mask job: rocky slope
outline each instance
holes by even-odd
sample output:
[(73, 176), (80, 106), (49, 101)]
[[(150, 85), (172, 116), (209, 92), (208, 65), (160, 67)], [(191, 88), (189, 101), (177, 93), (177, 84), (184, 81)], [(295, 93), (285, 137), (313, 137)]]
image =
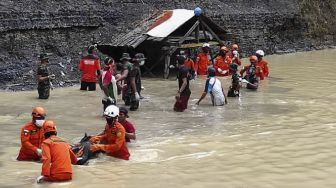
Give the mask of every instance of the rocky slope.
[(265, 49), (267, 54), (275, 53), (292, 52), (299, 50), (309, 50), (318, 48), (334, 46), (336, 42), (336, 24), (333, 18), (336, 12), (336, 2), (332, 0), (321, 1), (307, 0), (283, 0), (279, 1), (273, 0), (210, 0), (196, 1), (188, 0), (184, 1), (176, 0), (83, 0), (79, 1), (71, 0), (50, 0), (46, 1), (32, 0), (1, 0), (0, 5), (0, 31), (1, 35), (0, 46), (0, 89), (14, 90), (31, 89), (36, 87), (34, 79), (39, 53), (46, 52), (51, 54), (51, 72), (57, 75), (58, 78), (53, 85), (63, 86), (78, 82), (80, 73), (77, 69), (78, 60), (89, 44), (96, 43), (109, 43), (121, 34), (133, 29), (133, 23), (140, 22), (154, 13), (167, 9), (181, 8), (192, 9), (198, 6), (203, 7), (204, 13), (232, 34), (232, 40), (240, 45), (242, 53), (246, 55), (260, 48)]

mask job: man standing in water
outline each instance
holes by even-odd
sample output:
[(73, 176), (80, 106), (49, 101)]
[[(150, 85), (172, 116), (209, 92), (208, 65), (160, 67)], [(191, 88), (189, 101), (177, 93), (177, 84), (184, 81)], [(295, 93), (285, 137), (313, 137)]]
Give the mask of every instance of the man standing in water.
[(101, 89), (103, 92), (103, 100), (102, 98), (103, 110), (104, 110), (104, 112), (108, 105), (114, 104), (115, 106), (117, 97), (117, 91), (116, 80), (112, 72), (114, 60), (113, 59), (108, 57), (104, 61), (104, 65), (100, 79), (98, 81), (99, 84)]
[(213, 106), (221, 106), (225, 104), (227, 104), (227, 98), (225, 94), (221, 83), (220, 80), (215, 77), (216, 73), (216, 71), (214, 68), (210, 67), (209, 66), (207, 73), (208, 71), (208, 78), (207, 78), (203, 94), (202, 95), (196, 104), (197, 105), (204, 99), (208, 92), (209, 93), (210, 93)]
[[(247, 83), (246, 88), (249, 89), (255, 90), (258, 89), (259, 79), (260, 75), (262, 75), (262, 71), (260, 67), (256, 65), (258, 60), (257, 56), (253, 55), (249, 57), (250, 65), (246, 66), (240, 71), (241, 77), (245, 78), (243, 79), (246, 79), (242, 81)], [(244, 72), (245, 73), (246, 71), (246, 75), (243, 77)]]
[(264, 77), (268, 77), (269, 73), (268, 62), (265, 60), (263, 58), (265, 54), (263, 50), (257, 50), (256, 53), (256, 55), (258, 59), (257, 66), (259, 66), (262, 70), (262, 74), (263, 72), (262, 76), (260, 76), (261, 81), (262, 79), (263, 81)]
[[(102, 135), (92, 136), (90, 140), (92, 144), (90, 147), (90, 151), (93, 152), (101, 151), (106, 153), (108, 155), (118, 158), (126, 160), (129, 160), (130, 155), (126, 144), (125, 137), (125, 130), (123, 126), (118, 122), (119, 109), (118, 107), (114, 105), (109, 105), (104, 112), (104, 115), (106, 119), (106, 122), (105, 129)], [(105, 144), (100, 144), (100, 143), (104, 143)], [(100, 142), (99, 144), (96, 142)]]
[(63, 139), (57, 137), (57, 131), (55, 123), (52, 121), (48, 120), (43, 124), (44, 137), (47, 139), (43, 141), (42, 146), (42, 170), (41, 175), (37, 179), (37, 183), (41, 183), (43, 181), (57, 182), (58, 181), (67, 181), (72, 179), (72, 169), (71, 164), (77, 164), (77, 159), (75, 155), (72, 151), (70, 145), (66, 143)]
[(47, 65), (49, 61), (49, 59), (47, 56), (47, 54), (41, 54), (40, 57), (40, 64), (37, 70), (37, 74), (38, 88), (39, 99), (48, 99), (50, 94), (50, 89), (51, 85), (50, 80), (55, 79), (55, 75), (49, 75), (49, 71)]
[(125, 119), (129, 117), (128, 114), (128, 110), (124, 107), (120, 107), (119, 110), (118, 122), (124, 127), (126, 132), (125, 135), (126, 142), (130, 142), (130, 140), (135, 140), (136, 138), (135, 130), (134, 125), (130, 122)]
[(189, 71), (184, 65), (185, 59), (179, 59), (178, 64), (179, 68), (178, 75), (178, 80), (179, 88), (176, 95), (176, 101), (174, 107), (174, 111), (179, 112), (183, 112), (186, 108), (187, 110), (188, 101), (190, 97), (191, 93), (189, 86), (189, 82), (191, 75), (190, 76)]
[(22, 161), (39, 161), (42, 155), (41, 145), (43, 140), (44, 140), (44, 133), (42, 128), (46, 114), (45, 110), (41, 107), (34, 107), (32, 110), (32, 121), (26, 124), (21, 130), (21, 147), (17, 160)]
[(200, 52), (197, 56), (195, 67), (197, 72), (197, 75), (204, 75), (208, 74), (206, 72), (209, 65), (211, 65), (210, 59), (211, 59), (209, 54), (210, 48), (210, 44), (208, 43), (204, 43), (202, 46), (202, 52)]
[(232, 83), (229, 89), (227, 96), (230, 97), (239, 97), (239, 92), (241, 85), (241, 80), (242, 80), (238, 73), (237, 74), (238, 66), (236, 63), (232, 63), (231, 65), (230, 63), (230, 73), (232, 76)]
[(101, 75), (100, 74), (100, 61), (99, 59), (94, 53), (95, 46), (91, 45), (93, 46), (89, 46), (88, 51), (88, 55), (80, 59), (79, 69), (82, 71), (81, 81), (81, 85), (80, 90), (85, 90), (94, 91), (96, 90), (96, 86), (97, 76)]

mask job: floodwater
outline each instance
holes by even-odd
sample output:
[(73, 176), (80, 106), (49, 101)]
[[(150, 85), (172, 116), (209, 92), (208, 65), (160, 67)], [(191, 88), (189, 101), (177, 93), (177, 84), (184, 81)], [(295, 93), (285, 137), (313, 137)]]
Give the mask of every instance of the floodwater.
[[(336, 49), (327, 50), (281, 55), (265, 56), (270, 65), (270, 77), (261, 82), (259, 90), (255, 92), (242, 89), (240, 98), (229, 98), (229, 104), (223, 107), (211, 107), (209, 96), (202, 101), (200, 106), (195, 106), (204, 86), (204, 79), (200, 78), (192, 83), (192, 94), (187, 112), (177, 113), (172, 111), (177, 85), (176, 80), (145, 79), (143, 83), (145, 89), (142, 93), (145, 97), (138, 112), (130, 112), (130, 120), (135, 123), (137, 131), (137, 141), (129, 145), (131, 156), (130, 161), (124, 161), (105, 156), (91, 161), (88, 166), (73, 166), (74, 178), (71, 182), (37, 185), (34, 180), (40, 173), (41, 163), (29, 162), (19, 162), (15, 160), (20, 146), (20, 128), (31, 119), (30, 113), (32, 106), (41, 105), (47, 109), (49, 119), (56, 120), (59, 135), (71, 142), (77, 142), (85, 132), (92, 134), (100, 132), (106, 123), (102, 117), (101, 92), (81, 92), (78, 87), (54, 89), (49, 100), (43, 101), (36, 99), (37, 91), (23, 92), (0, 92), (0, 164), (1, 168), (0, 187), (118, 187), (122, 188), (135, 187), (191, 187), (195, 188), (214, 187), (246, 188), (319, 187), (336, 187), (336, 117), (336, 88), (335, 73)], [(229, 78), (222, 78), (226, 90), (228, 86)]]

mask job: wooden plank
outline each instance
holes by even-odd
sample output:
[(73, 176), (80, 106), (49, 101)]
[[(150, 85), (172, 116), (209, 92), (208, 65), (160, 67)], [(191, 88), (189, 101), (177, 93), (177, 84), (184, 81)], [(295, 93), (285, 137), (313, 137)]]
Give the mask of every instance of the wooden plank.
[[(183, 44), (178, 48), (197, 48), (202, 47), (203, 43), (191, 43), (187, 44)], [(220, 44), (217, 42), (211, 41), (208, 42), (211, 46), (218, 45)]]

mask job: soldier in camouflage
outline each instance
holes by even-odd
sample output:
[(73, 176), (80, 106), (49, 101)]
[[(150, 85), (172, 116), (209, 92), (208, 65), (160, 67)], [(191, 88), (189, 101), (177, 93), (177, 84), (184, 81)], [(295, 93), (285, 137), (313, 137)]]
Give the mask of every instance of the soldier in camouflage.
[(49, 75), (49, 71), (47, 65), (49, 61), (49, 59), (47, 56), (47, 54), (41, 54), (40, 57), (40, 64), (37, 70), (37, 74), (38, 88), (39, 99), (47, 99), (49, 98), (50, 90), (51, 86), (50, 81), (55, 78), (55, 75)]

